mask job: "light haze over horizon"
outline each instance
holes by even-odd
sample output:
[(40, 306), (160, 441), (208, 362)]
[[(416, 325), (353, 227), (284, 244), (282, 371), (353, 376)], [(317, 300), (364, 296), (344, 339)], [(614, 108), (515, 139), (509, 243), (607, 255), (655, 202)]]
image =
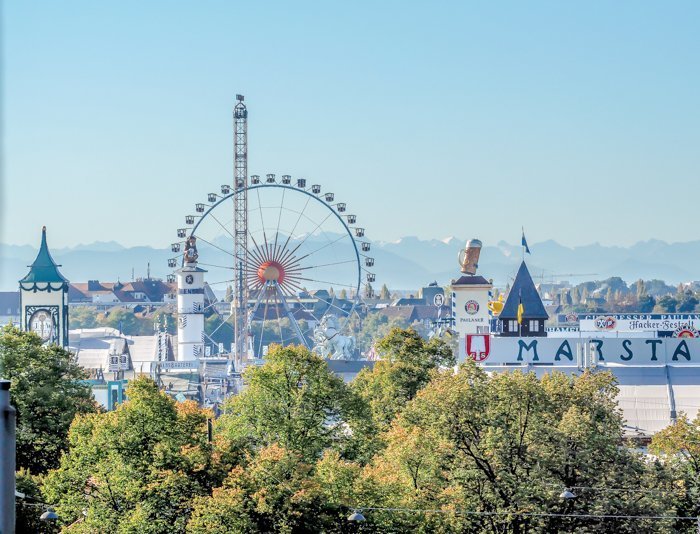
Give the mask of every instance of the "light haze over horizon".
[(103, 241), (167, 248), (195, 204), (232, 179), (232, 110), (237, 92), (245, 95), (249, 111), (249, 174), (290, 174), (321, 185), (349, 207), (372, 240), (392, 241), (407, 235), (430, 239), (479, 237), (487, 245), (518, 242), (522, 225), (531, 244), (551, 239), (570, 247), (599, 242), (625, 246), (651, 238), (676, 243), (700, 239), (695, 218), (700, 165), (700, 65), (700, 4), (693, 2), (500, 3), (356, 2), (352, 4), (206, 2), (188, 5), (157, 1), (145, 3), (47, 2), (5, 2), (3, 18), (3, 62), (4, 174), (1, 243), (38, 245), (42, 224), (48, 227), (51, 248)]

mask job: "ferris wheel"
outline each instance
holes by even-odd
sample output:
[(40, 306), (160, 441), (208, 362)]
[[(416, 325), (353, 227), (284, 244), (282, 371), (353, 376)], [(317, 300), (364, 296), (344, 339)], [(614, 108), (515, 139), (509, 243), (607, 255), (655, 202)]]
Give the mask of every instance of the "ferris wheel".
[[(323, 192), (319, 184), (308, 185), (305, 179), (293, 179), (284, 174), (279, 181), (273, 173), (263, 178), (252, 174), (249, 184), (234, 190), (230, 185), (221, 185), (220, 192), (208, 194), (206, 203), (196, 203), (194, 213), (185, 217), (186, 226), (177, 230), (178, 241), (170, 246), (175, 254), (194, 237), (198, 254), (197, 265), (206, 270), (204, 341), (212, 355), (233, 349), (236, 309), (244, 309), (247, 357), (263, 358), (270, 344), (301, 344), (313, 349), (319, 342), (319, 329), (331, 328), (332, 336), (345, 330), (369, 283), (375, 282), (375, 275), (367, 269), (374, 266), (364, 228), (357, 226), (357, 216), (348, 212), (346, 204), (336, 200), (333, 192)], [(247, 207), (246, 235), (237, 239), (235, 227), (236, 204), (245, 195)], [(179, 255), (168, 260), (169, 267), (177, 268), (181, 260)], [(242, 255), (235, 245), (242, 242), (247, 245)]]

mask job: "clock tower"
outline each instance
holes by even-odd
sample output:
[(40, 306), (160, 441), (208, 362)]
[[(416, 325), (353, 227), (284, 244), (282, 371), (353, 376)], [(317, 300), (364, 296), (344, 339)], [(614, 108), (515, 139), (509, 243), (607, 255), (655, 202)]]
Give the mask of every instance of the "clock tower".
[(68, 346), (68, 294), (69, 282), (60, 272), (48, 249), (46, 238), (46, 227), (43, 227), (40, 250), (27, 275), (19, 281), (20, 293), (20, 325), (22, 330), (35, 332), (47, 344), (56, 344), (64, 348)]

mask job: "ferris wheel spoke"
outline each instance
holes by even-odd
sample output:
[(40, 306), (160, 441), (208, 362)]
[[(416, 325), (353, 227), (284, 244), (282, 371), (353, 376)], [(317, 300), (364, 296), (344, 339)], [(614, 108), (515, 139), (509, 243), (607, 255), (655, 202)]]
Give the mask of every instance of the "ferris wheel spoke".
[(304, 266), (300, 266), (296, 268), (290, 270), (290, 272), (298, 272), (313, 269), (331, 266), (344, 265), (342, 264), (356, 263), (356, 259), (352, 259), (348, 260), (330, 263), (314, 265)]
[(287, 252), (287, 253), (279, 262), (283, 262), (294, 254), (308, 239), (312, 235), (329, 219), (332, 214), (333, 213), (329, 213), (321, 222), (317, 224), (315, 228), (310, 232), (308, 232), (301, 242), (297, 244), (295, 248)]
[[(293, 289), (297, 290), (298, 291), (302, 291), (303, 289), (300, 284), (289, 279), (287, 279), (280, 285), (285, 288), (288, 286)], [(291, 291), (290, 289), (290, 293), (292, 293)]]
[(213, 308), (218, 302), (219, 301), (214, 301), (216, 302), (212, 302), (207, 306), (202, 309), (202, 312), (206, 312), (209, 309)]
[(273, 251), (274, 249), (273, 260), (276, 257), (279, 231), (281, 220), (282, 211), (284, 204), (286, 189), (283, 189), (282, 193), (282, 197), (279, 208), (277, 225), (275, 235), (274, 244)]
[(219, 285), (233, 282), (236, 280), (234, 279), (228, 279), (230, 280), (226, 280), (214, 282), (207, 282), (207, 285), (211, 286), (215, 285)]
[(265, 287), (263, 291), (266, 293), (265, 299), (265, 303), (263, 315), (263, 319), (261, 325), (261, 331), (259, 343), (259, 349), (258, 354), (262, 356), (262, 349), (265, 331), (264, 330), (264, 326), (266, 322), (267, 318), (267, 314), (269, 303), (269, 294), (267, 294), (267, 287)]
[(269, 252), (267, 248), (268, 246), (268, 240), (266, 234), (265, 225), (263, 216), (263, 212), (261, 204), (260, 195), (260, 190), (256, 189), (259, 211), (260, 213), (261, 227), (263, 234), (263, 239), (265, 247), (266, 255), (269, 258)]
[(219, 219), (212, 213), (214, 212), (210, 212), (210, 214), (214, 221), (218, 223), (218, 224), (231, 238), (235, 240), (234, 234), (223, 224), (219, 221)]
[(262, 301), (262, 298), (264, 294), (264, 292), (258, 292), (258, 293), (255, 304), (254, 305), (249, 313), (249, 327), (253, 328), (252, 327), (252, 325), (253, 319)]
[(282, 307), (286, 314), (295, 333), (299, 340), (302, 345), (308, 347), (309, 346), (301, 329), (289, 306), (288, 305), (283, 293), (281, 291), (279, 294), (279, 299), (281, 302)]
[(279, 312), (278, 314), (277, 321), (279, 330), (280, 338), (280, 345), (283, 346), (285, 345), (284, 341), (282, 329), (282, 325), (281, 320)]
[(335, 286), (347, 288), (355, 288), (355, 286), (347, 284), (327, 281), (310, 278), (304, 277), (298, 277), (299, 280), (309, 281), (321, 284), (325, 284), (331, 287), (335, 287)]
[(220, 247), (219, 246), (212, 243), (199, 235), (194, 236), (198, 239), (196, 240), (202, 241), (207, 244), (214, 248), (215, 248), (235, 258), (241, 260), (235, 254)]
[[(243, 342), (253, 356), (261, 358), (263, 348), (270, 343), (290, 344), (299, 342), (308, 347), (314, 346), (313, 327), (326, 313), (338, 316), (342, 325), (346, 324), (350, 308), (356, 306), (362, 282), (360, 274), (362, 270), (354, 231), (342, 215), (320, 195), (311, 195), (311, 189), (283, 188), (271, 183), (250, 188), (247, 219), (245, 252), (228, 247), (229, 240), (242, 236), (234, 230), (234, 222), (224, 203), (215, 205), (203, 215), (190, 234), (200, 239), (199, 266), (210, 271), (211, 289), (220, 292), (227, 285), (235, 287), (234, 294), (245, 307), (244, 326), (233, 328), (236, 310), (219, 301), (207, 303), (204, 312), (210, 314), (208, 326), (214, 332), (205, 338), (207, 344), (221, 338), (221, 330), (233, 329), (238, 343)], [(353, 295), (347, 302), (336, 297), (325, 300), (323, 291), (314, 298), (307, 296), (308, 291), (318, 290), (329, 285)], [(210, 316), (215, 309), (222, 311), (215, 317)], [(327, 279), (341, 280), (346, 283), (331, 282)], [(196, 236), (200, 231), (205, 237)], [(221, 252), (232, 258), (222, 257)], [(250, 198), (254, 188), (255, 196)]]
[(340, 236), (332, 241), (331, 241), (309, 253), (305, 254), (305, 255), (298, 258), (297, 261), (300, 261), (311, 256), (316, 253), (328, 247), (333, 245), (339, 241), (340, 241), (348, 236), (345, 235), (340, 235)]
[[(285, 242), (280, 251), (284, 251), (289, 243), (289, 242), (293, 236), (296, 229), (305, 211), (309, 204), (311, 197), (307, 197), (306, 201), (292, 229), (289, 233)], [(275, 258), (275, 261), (280, 261), (280, 258)]]
[(211, 334), (207, 335), (211, 340), (211, 338), (221, 327), (227, 324), (229, 324), (229, 326), (231, 326), (228, 322), (228, 321), (232, 316), (232, 314), (230, 314), (225, 318), (227, 319), (223, 319), (221, 323), (214, 329)]
[(326, 302), (329, 306), (334, 308), (340, 312), (345, 317), (347, 317), (348, 313), (347, 311), (341, 308), (332, 302)]
[(234, 268), (233, 266), (225, 266), (212, 264), (200, 262), (196, 262), (199, 264), (198, 265), (216, 268), (231, 270), (235, 269)]
[(254, 249), (248, 249), (253, 255), (259, 263), (264, 263), (267, 256), (263, 253), (262, 249), (258, 244), (251, 232), (249, 235), (254, 245)]

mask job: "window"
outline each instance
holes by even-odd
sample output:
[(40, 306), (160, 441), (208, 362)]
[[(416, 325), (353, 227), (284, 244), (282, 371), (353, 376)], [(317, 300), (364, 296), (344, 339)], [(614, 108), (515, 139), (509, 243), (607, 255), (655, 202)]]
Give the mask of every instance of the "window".
[(519, 324), (518, 326), (517, 320), (509, 320), (509, 322), (508, 331), (513, 332), (517, 332)]
[(539, 321), (535, 320), (531, 320), (530, 323), (530, 332), (539, 332)]

